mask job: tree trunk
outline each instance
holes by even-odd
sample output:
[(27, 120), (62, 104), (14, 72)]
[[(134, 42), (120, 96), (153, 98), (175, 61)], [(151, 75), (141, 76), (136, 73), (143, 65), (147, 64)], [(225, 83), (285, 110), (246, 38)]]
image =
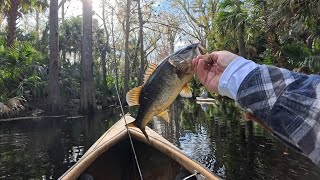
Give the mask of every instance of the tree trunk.
[(59, 50), (58, 29), (58, 0), (50, 0), (50, 17), (49, 21), (50, 27), (50, 52), (49, 59), (50, 57), (49, 64), (49, 74), (48, 95), (48, 110), (49, 114), (54, 115), (56, 115), (62, 113), (63, 106), (61, 104), (60, 94), (59, 79)]
[(245, 46), (245, 42), (244, 38), (245, 34), (244, 29), (244, 22), (241, 22), (238, 28), (238, 32), (237, 30), (238, 36), (238, 41), (239, 55), (243, 57), (246, 57)]
[(83, 0), (83, 34), (82, 41), (81, 64), (81, 89), (80, 104), (80, 108), (79, 112), (82, 114), (90, 114), (94, 113), (96, 106), (94, 91), (94, 87), (93, 68), (93, 57), (92, 42), (93, 44), (92, 37), (92, 1), (90, 0)]
[(1, 26), (4, 19), (5, 19), (5, 15), (1, 13), (0, 14), (0, 29), (2, 29), (2, 26)]
[(109, 36), (109, 32), (108, 32), (106, 20), (105, 5), (105, 0), (102, 0), (102, 15), (104, 30), (105, 32), (106, 40), (104, 44), (101, 49), (101, 59), (103, 74), (103, 81), (104, 89), (103, 87), (104, 93), (105, 97), (107, 93), (107, 79), (106, 81), (107, 71), (106, 54), (109, 53), (110, 53)]
[(124, 84), (124, 95), (123, 99), (125, 99), (125, 96), (126, 94), (129, 90), (129, 81), (128, 83), (129, 77), (129, 40), (130, 22), (130, 10), (131, 0), (127, 0), (126, 17), (125, 34), (125, 67)]
[(140, 44), (139, 38), (138, 36), (138, 40), (137, 44), (132, 51), (135, 53), (129, 54), (132, 56), (128, 56), (131, 58), (129, 58), (131, 62), (130, 61), (131, 65), (131, 67), (129, 63), (129, 65), (131, 70), (130, 75), (130, 81), (132, 82), (136, 79), (140, 80), (139, 79), (140, 73), (139, 65), (140, 67), (138, 56)]
[(61, 17), (62, 25), (64, 23), (65, 19), (65, 2), (66, 1), (62, 2), (61, 9)]
[[(244, 41), (245, 33), (245, 28), (244, 23), (246, 22), (242, 21), (240, 21), (238, 26), (237, 29), (238, 43), (239, 55), (243, 57), (246, 57), (245, 46), (245, 39)], [(241, 13), (242, 12), (241, 7), (241, 2), (240, 0), (236, 0), (236, 4), (238, 13)]]
[[(103, 95), (102, 108), (105, 109), (107, 108), (108, 102), (108, 92), (107, 75), (107, 66), (106, 57), (107, 53), (110, 54), (110, 49), (109, 38), (110, 34), (107, 27), (107, 21), (105, 5), (106, 4), (106, 0), (102, 0), (102, 17), (103, 23), (106, 39), (106, 41), (101, 50), (101, 58), (103, 77)], [(111, 73), (111, 67), (110, 69), (110, 75)]]
[(137, 0), (138, 6), (138, 10), (139, 26), (139, 33), (140, 49), (140, 71), (138, 77), (138, 85), (141, 85), (142, 83), (143, 78), (145, 69), (145, 58), (143, 38), (143, 19), (141, 9), (141, 5), (140, 1), (142, 0)]
[(40, 19), (39, 14), (39, 9), (34, 10), (36, 11), (36, 32), (37, 46), (36, 44), (37, 50), (40, 50), (41, 49), (40, 38), (40, 34), (39, 23)]
[(62, 54), (62, 62), (65, 63), (66, 61), (66, 52), (65, 48), (66, 48), (64, 44), (62, 47), (61, 45), (62, 50), (61, 48)]
[(175, 32), (174, 34), (173, 30), (171, 30), (167, 31), (171, 33), (169, 33), (169, 39), (168, 37), (169, 43), (169, 47), (170, 47), (169, 52), (170, 53), (166, 55), (168, 55), (174, 53), (174, 47), (175, 43), (174, 45), (175, 37)]
[[(66, 0), (62, 0), (59, 5), (61, 5), (61, 23), (64, 27), (65, 17), (65, 4)], [(65, 66), (66, 60), (66, 48), (65, 41), (64, 43), (61, 47), (62, 55), (62, 61)]]
[(115, 68), (114, 69), (116, 77), (116, 87), (118, 91), (120, 91), (119, 88), (119, 84), (118, 69), (118, 65), (116, 55), (115, 39), (114, 36), (115, 38), (114, 31), (114, 23), (113, 19), (114, 13), (114, 9), (112, 9), (112, 13), (111, 18), (112, 16), (111, 25), (111, 33), (113, 48), (113, 56), (114, 64)]
[[(62, 0), (61, 9), (61, 23), (64, 27), (65, 17), (65, 2), (66, 1)], [(65, 65), (66, 59), (66, 48), (65, 41), (62, 47), (61, 45), (62, 57), (62, 61)]]
[(11, 0), (11, 4), (10, 8), (8, 12), (7, 19), (7, 46), (10, 47), (12, 46), (16, 37), (16, 21), (18, 17), (19, 13), (18, 10), (20, 2), (20, 0)]
[[(240, 22), (237, 30), (238, 42), (239, 55), (243, 57), (246, 57), (245, 44), (245, 39), (244, 41), (245, 33), (245, 25), (243, 20), (242, 22)], [(248, 121), (247, 123), (246, 121), (246, 130), (250, 136), (250, 134), (252, 135), (253, 130), (253, 126), (252, 121)], [(236, 4), (237, 2), (238, 13), (241, 13), (240, 0), (237, 0)]]
[(103, 88), (103, 93), (102, 108), (105, 109), (107, 105), (107, 90), (108, 90), (107, 86), (107, 82), (106, 75), (107, 77), (106, 61), (107, 45), (103, 45), (103, 47), (101, 49), (101, 61), (103, 76), (102, 74), (103, 78), (103, 84), (102, 82)]
[(36, 32), (37, 40), (41, 39), (40, 38), (39, 23), (39, 18), (40, 20), (39, 15), (39, 11), (40, 10), (36, 9)]

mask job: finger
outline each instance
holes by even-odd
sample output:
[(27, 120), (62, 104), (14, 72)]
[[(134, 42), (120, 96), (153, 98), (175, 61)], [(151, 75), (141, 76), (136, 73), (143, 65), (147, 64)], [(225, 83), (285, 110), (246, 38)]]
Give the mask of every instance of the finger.
[(218, 59), (219, 59), (219, 55), (220, 55), (222, 51), (213, 51), (213, 52), (209, 54), (211, 60), (215, 63), (217, 63)]
[(208, 55), (206, 54), (202, 55), (198, 55), (195, 59), (200, 60), (200, 59), (204, 59), (208, 58)]
[(214, 88), (212, 90), (217, 94), (219, 94), (218, 87), (219, 82), (221, 75), (222, 74), (215, 74), (217, 75), (213, 78), (212, 82), (213, 84), (212, 88)]
[(192, 60), (191, 71), (191, 73), (196, 74), (197, 70), (197, 66), (199, 61), (199, 59), (195, 58)]
[(210, 71), (215, 71), (216, 74), (222, 73), (223, 72), (225, 68), (223, 68), (218, 64), (213, 64), (211, 67)]
[(208, 60), (205, 60), (205, 69), (210, 71), (213, 67), (216, 67), (216, 63), (214, 63), (211, 59), (211, 57), (208, 64)]
[(200, 56), (201, 59), (205, 59), (203, 60), (208, 64), (214, 64), (214, 62), (211, 58), (209, 53), (207, 53), (205, 54)]
[(201, 58), (198, 62), (197, 67), (196, 74), (199, 80), (202, 84), (206, 84), (205, 83), (207, 79), (208, 74), (208, 70), (205, 69), (205, 64), (206, 64), (204, 60), (202, 59)]
[(208, 91), (211, 92), (215, 89), (214, 88), (216, 82), (215, 80), (216, 74), (215, 70), (211, 70), (213, 71), (209, 71), (207, 77), (207, 81), (206, 79), (205, 85)]
[[(204, 60), (207, 65), (208, 63), (209, 68), (210, 66), (211, 65), (217, 63), (214, 61), (213, 60), (210, 55), (209, 53), (203, 55), (199, 55), (195, 58), (198, 60), (203, 59)], [(206, 69), (208, 69), (207, 67)]]
[(212, 65), (205, 63), (204, 68), (204, 69), (209, 70), (210, 70)]

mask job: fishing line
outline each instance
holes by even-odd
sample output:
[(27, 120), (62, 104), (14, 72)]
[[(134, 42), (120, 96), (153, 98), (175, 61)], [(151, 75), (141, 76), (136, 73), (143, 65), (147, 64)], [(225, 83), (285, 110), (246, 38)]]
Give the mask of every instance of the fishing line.
[(115, 84), (115, 88), (117, 92), (118, 102), (119, 100), (121, 111), (122, 111), (122, 115), (124, 119), (126, 125), (126, 129), (128, 134), (131, 146), (134, 156), (137, 167), (139, 172), (140, 178), (142, 180), (143, 180), (143, 178), (140, 167), (137, 157), (133, 143), (129, 129), (127, 125), (128, 125), (126, 120), (124, 112), (122, 103), (120, 97), (118, 89), (116, 85)]
[[(121, 112), (125, 122), (126, 128), (129, 138), (131, 146), (132, 151), (133, 151), (135, 162), (137, 166), (139, 174), (141, 180), (143, 180), (143, 178), (140, 167), (138, 160), (133, 143), (131, 135), (127, 125), (128, 125), (126, 120), (123, 108), (123, 105), (122, 105), (118, 89), (115, 83), (115, 87), (117, 94), (118, 100), (120, 104)], [(102, 141), (107, 134), (106, 133), (100, 138), (99, 142), (93, 149), (91, 153), (87, 154), (86, 156), (82, 156), (82, 157), (77, 163), (81, 162), (86, 157), (90, 154), (94, 152), (97, 148), (99, 148), (98, 144)], [(73, 166), (67, 171), (71, 171), (75, 166)], [(58, 179), (62, 179), (63, 178), (63, 174), (62, 176)]]

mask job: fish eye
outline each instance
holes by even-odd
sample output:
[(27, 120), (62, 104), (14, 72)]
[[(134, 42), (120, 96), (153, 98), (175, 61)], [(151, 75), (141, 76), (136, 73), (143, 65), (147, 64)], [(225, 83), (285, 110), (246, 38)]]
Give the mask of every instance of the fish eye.
[(193, 49), (193, 47), (194, 46), (190, 45), (184, 49), (183, 52), (188, 51)]
[(183, 49), (178, 50), (178, 51), (171, 56), (171, 58), (176, 60), (177, 61), (183, 60), (186, 58), (183, 56), (187, 56), (185, 55), (191, 52), (190, 51), (194, 49), (196, 44), (192, 44), (188, 46)]
[(182, 49), (177, 53), (179, 56), (183, 54), (187, 53), (194, 48), (191, 46), (189, 46), (184, 49)]

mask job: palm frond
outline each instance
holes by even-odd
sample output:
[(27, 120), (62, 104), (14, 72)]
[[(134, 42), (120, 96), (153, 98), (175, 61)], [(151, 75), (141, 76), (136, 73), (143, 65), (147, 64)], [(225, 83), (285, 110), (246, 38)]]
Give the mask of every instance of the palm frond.
[(314, 55), (316, 56), (312, 56), (305, 58), (304, 64), (305, 64), (314, 72), (319, 73), (320, 71), (320, 55)]

